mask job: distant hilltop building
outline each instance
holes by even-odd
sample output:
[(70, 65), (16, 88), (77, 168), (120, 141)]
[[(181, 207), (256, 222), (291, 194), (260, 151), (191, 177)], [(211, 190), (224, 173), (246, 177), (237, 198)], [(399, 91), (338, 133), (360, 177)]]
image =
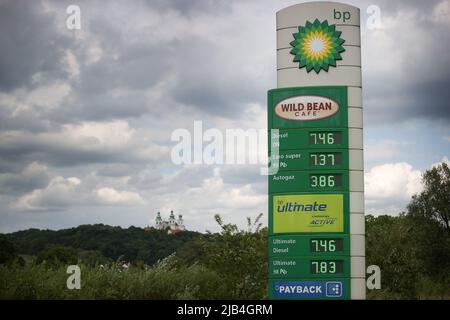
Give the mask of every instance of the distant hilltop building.
[(160, 230), (164, 230), (168, 229), (168, 234), (174, 234), (185, 230), (183, 219), (181, 214), (178, 215), (178, 219), (175, 219), (175, 216), (172, 210), (169, 217), (169, 220), (162, 220), (160, 212), (158, 212), (155, 221), (156, 222), (155, 229)]

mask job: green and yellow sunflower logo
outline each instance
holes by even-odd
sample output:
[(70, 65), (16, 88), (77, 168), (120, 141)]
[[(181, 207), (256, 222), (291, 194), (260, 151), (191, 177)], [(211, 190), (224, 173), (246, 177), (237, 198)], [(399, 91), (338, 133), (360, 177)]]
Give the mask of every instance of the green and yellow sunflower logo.
[(341, 32), (336, 30), (336, 25), (329, 25), (327, 20), (321, 22), (317, 19), (312, 23), (307, 21), (305, 26), (298, 26), (298, 33), (293, 34), (295, 40), (289, 44), (294, 48), (289, 52), (295, 56), (293, 61), (299, 63), (299, 68), (306, 67), (307, 72), (313, 70), (318, 74), (322, 69), (328, 72), (329, 66), (336, 67), (336, 60), (342, 60), (341, 53), (346, 50), (341, 45), (346, 41), (340, 38)]

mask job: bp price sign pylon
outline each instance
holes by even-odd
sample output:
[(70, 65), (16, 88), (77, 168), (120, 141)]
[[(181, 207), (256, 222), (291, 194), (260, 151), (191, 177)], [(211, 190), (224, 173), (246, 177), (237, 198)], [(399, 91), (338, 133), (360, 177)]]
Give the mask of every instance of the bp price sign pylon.
[(269, 175), (269, 243), (268, 247), (269, 263), (269, 299), (365, 299), (364, 191), (363, 170), (361, 61), (360, 48), (359, 8), (332, 2), (312, 2), (289, 7), (277, 12), (277, 88), (268, 91), (268, 128), (270, 165), (274, 173)]

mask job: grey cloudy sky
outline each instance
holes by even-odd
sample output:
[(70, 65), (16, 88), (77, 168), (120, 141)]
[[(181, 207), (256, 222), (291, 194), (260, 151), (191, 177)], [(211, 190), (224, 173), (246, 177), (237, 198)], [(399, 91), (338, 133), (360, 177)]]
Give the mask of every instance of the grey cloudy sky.
[[(220, 213), (228, 221), (244, 224), (245, 217), (267, 212), (266, 177), (260, 175), (257, 165), (177, 166), (172, 164), (170, 154), (174, 143), (170, 141), (171, 132), (178, 128), (192, 129), (194, 120), (203, 120), (205, 128), (249, 128), (266, 129), (266, 91), (276, 86), (275, 12), (298, 1), (165, 0), (133, 1), (10, 1), (0, 0), (0, 233), (33, 227), (56, 229), (90, 223), (104, 223), (123, 226), (152, 224), (156, 211), (166, 214), (172, 209), (184, 215), (188, 229), (215, 230), (213, 214)], [(363, 80), (365, 136), (366, 211), (396, 214), (403, 209), (410, 196), (420, 190), (420, 173), (450, 155), (450, 32), (450, 0), (392, 1), (346, 1), (361, 8)], [(66, 9), (71, 3), (81, 7), (81, 30), (68, 30)], [(373, 4), (381, 8), (381, 29), (371, 30), (366, 27), (367, 7)]]

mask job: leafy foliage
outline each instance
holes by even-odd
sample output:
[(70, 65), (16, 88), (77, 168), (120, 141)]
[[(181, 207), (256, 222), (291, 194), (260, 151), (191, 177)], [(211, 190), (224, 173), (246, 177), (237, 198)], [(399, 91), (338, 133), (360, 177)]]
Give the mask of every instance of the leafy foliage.
[(74, 251), (68, 248), (62, 247), (53, 247), (53, 248), (46, 250), (42, 252), (37, 256), (36, 263), (39, 264), (43, 263), (49, 266), (55, 267), (56, 266), (61, 266), (73, 265), (77, 263), (78, 259)]
[(417, 257), (417, 248), (411, 245), (411, 226), (408, 220), (405, 216), (396, 217), (388, 216), (380, 216), (376, 218), (370, 215), (366, 217), (366, 261), (367, 265), (378, 265), (381, 269), (381, 275), (383, 294), (385, 298), (415, 298), (415, 285), (420, 267)]
[(11, 262), (13, 260), (17, 257), (16, 249), (11, 241), (4, 235), (0, 235), (0, 264)]
[(168, 235), (167, 232), (153, 229), (149, 232), (145, 232), (142, 228), (131, 227), (126, 229), (119, 227), (114, 227), (101, 224), (96, 225), (82, 225), (74, 228), (56, 231), (31, 229), (29, 230), (16, 232), (8, 235), (8, 239), (17, 246), (17, 251), (22, 254), (33, 255), (37, 255), (56, 246), (58, 247), (73, 248), (77, 253), (81, 260), (91, 265), (97, 262), (104, 263), (117, 260), (119, 256), (123, 255), (123, 259), (127, 261), (141, 261), (150, 265), (176, 251), (187, 242), (201, 235), (196, 232), (187, 231), (173, 235)]
[(174, 253), (150, 266), (139, 263), (129, 268), (122, 268), (124, 255), (119, 256), (115, 262), (105, 265), (81, 263), (82, 281), (81, 290), (69, 290), (64, 286), (67, 276), (63, 262), (69, 264), (73, 263), (69, 248), (55, 247), (41, 252), (35, 262), (23, 267), (14, 267), (0, 266), (0, 298), (39, 299), (179, 299), (228, 299), (248, 298), (260, 299), (265, 297), (266, 273), (266, 229), (261, 229), (260, 216), (252, 223), (249, 218), (248, 230), (239, 230), (235, 225), (222, 223), (221, 217), (215, 216), (216, 220), (222, 228), (222, 232), (215, 234), (209, 233), (187, 242), (185, 248), (196, 248), (198, 255), (203, 258), (193, 263)]
[(419, 298), (450, 298), (450, 231), (448, 224), (450, 205), (450, 171), (446, 163), (442, 164), (425, 172), (423, 176), (424, 191), (413, 197), (405, 212), (396, 217), (390, 216), (366, 216), (366, 257), (368, 265), (373, 264), (380, 266), (382, 273), (382, 291), (369, 292), (369, 297), (378, 298), (408, 299)]
[(444, 162), (425, 172), (423, 176), (424, 191), (419, 194), (414, 196), (408, 207), (408, 213), (411, 217), (415, 217), (421, 219), (426, 219), (435, 221), (440, 224), (450, 233), (450, 227), (449, 223), (450, 217), (450, 169), (447, 164)]
[(163, 261), (145, 269), (133, 267), (125, 271), (118, 271), (113, 264), (103, 267), (94, 267), (86, 265), (81, 265), (81, 290), (70, 290), (66, 288), (67, 273), (65, 267), (61, 266), (55, 269), (50, 269), (44, 264), (31, 264), (24, 267), (8, 267), (0, 264), (0, 299), (131, 299), (219, 299), (225, 296), (225, 289), (222, 277), (216, 273), (201, 266), (197, 265), (186, 267), (170, 268), (166, 267), (167, 260)]
[(215, 214), (215, 219), (221, 228), (221, 232), (216, 234), (210, 234), (206, 237), (201, 239), (196, 243), (201, 253), (199, 263), (216, 272), (225, 276), (227, 280), (225, 284), (228, 288), (228, 294), (226, 298), (233, 299), (260, 299), (266, 295), (267, 269), (267, 228), (261, 228), (260, 220), (263, 214), (259, 214), (253, 223), (249, 217), (247, 230), (239, 230), (237, 226), (233, 224), (224, 224), (220, 216)]

